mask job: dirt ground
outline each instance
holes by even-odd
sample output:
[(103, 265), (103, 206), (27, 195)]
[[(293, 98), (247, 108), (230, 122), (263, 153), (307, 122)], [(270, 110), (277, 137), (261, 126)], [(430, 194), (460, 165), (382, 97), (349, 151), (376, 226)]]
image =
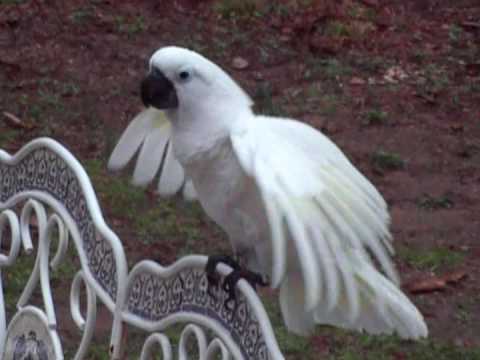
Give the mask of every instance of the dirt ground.
[[(201, 52), (222, 66), (254, 97), (258, 111), (302, 119), (320, 129), (333, 139), (380, 190), (389, 204), (392, 217), (392, 229), (398, 254), (396, 259), (406, 291), (426, 317), (432, 341), (464, 349), (480, 349), (480, 4), (479, 0), (395, 1), (378, 0), (310, 1), (277, 1), (274, 5), (266, 1), (202, 1), (24, 0), (0, 0), (0, 147), (14, 152), (29, 140), (39, 136), (51, 136), (64, 144), (84, 163), (95, 169), (94, 182), (108, 222), (122, 237), (130, 262), (149, 256), (167, 264), (182, 252), (214, 252), (229, 248), (223, 234), (196, 209), (176, 199), (165, 212), (154, 210), (160, 202), (150, 191), (135, 194), (141, 214), (166, 216), (173, 225), (171, 234), (157, 227), (155, 235), (169, 235), (169, 241), (138, 241), (140, 237), (151, 236), (141, 222), (132, 223), (132, 216), (121, 211), (117, 205), (125, 194), (113, 194), (109, 183), (120, 176), (106, 172), (106, 160), (121, 132), (141, 106), (138, 89), (150, 55), (159, 47), (172, 44), (189, 47)], [(327, 331), (308, 338), (308, 347), (318, 354), (334, 356), (333, 344)], [(388, 359), (410, 359), (400, 348), (388, 353)]]

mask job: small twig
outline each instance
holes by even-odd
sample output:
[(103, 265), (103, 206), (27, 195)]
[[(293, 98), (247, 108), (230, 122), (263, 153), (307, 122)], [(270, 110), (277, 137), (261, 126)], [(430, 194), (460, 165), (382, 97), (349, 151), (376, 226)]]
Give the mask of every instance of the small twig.
[(460, 22), (460, 26), (466, 29), (467, 30), (480, 30), (480, 22), (469, 21), (465, 21), (461, 23)]
[(31, 127), (22, 122), (17, 116), (8, 112), (4, 111), (3, 114), (5, 117), (5, 121), (10, 127), (22, 129), (30, 129)]

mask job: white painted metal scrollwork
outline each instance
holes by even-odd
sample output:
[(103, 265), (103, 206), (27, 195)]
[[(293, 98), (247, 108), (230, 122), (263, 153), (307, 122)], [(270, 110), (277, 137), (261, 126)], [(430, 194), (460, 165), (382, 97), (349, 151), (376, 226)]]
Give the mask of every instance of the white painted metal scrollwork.
[[(187, 360), (194, 357), (200, 360), (218, 359), (219, 354), (221, 360), (228, 360), (232, 359), (231, 353), (219, 338), (215, 338), (209, 341), (206, 332), (199, 326), (192, 324), (188, 324), (182, 331), (178, 348), (178, 360)], [(144, 344), (140, 358), (142, 360), (149, 360), (155, 352), (157, 347), (161, 350), (162, 360), (169, 360), (173, 358), (173, 348), (168, 337), (160, 333), (154, 333), (148, 337)], [(193, 344), (195, 350), (191, 350)]]
[(152, 333), (146, 340), (143, 346), (140, 358), (142, 360), (147, 360), (151, 358), (153, 354), (157, 353), (156, 347), (159, 347), (161, 349), (162, 359), (165, 360), (171, 360), (173, 357), (173, 352), (171, 343), (169, 339), (166, 335), (159, 333)]
[[(18, 255), (20, 247), (20, 235), (18, 219), (16, 215), (13, 211), (7, 209), (7, 210), (0, 212), (0, 344), (4, 344), (6, 340), (6, 315), (5, 302), (3, 292), (2, 276), (3, 270), (11, 266), (15, 261)], [(2, 254), (1, 250), (4, 243), (4, 235), (7, 224), (10, 230), (10, 250), (8, 254)]]
[[(70, 306), (71, 314), (75, 324), (83, 333), (83, 335), (74, 360), (78, 360), (83, 359), (86, 354), (94, 333), (96, 320), (97, 308), (96, 296), (93, 289), (88, 284), (83, 276), (83, 272), (79, 271), (75, 276), (72, 284), (70, 296)], [(80, 310), (80, 291), (82, 283), (85, 286), (87, 298), (86, 314), (86, 318), (83, 317)]]
[[(207, 291), (207, 279), (204, 270), (207, 259), (205, 256), (193, 255), (184, 257), (168, 267), (163, 267), (152, 261), (147, 260), (139, 262), (130, 272), (127, 281), (127, 293), (128, 299), (124, 313), (124, 318), (129, 322), (148, 331), (154, 331), (166, 329), (170, 324), (180, 322), (193, 322), (211, 330), (216, 334), (233, 358), (258, 359), (278, 359), (282, 357), (275, 340), (270, 322), (260, 301), (254, 291), (246, 281), (240, 280), (237, 287), (237, 296), (236, 305), (233, 310), (228, 307), (226, 303), (229, 294), (220, 287), (213, 290), (215, 297), (210, 296)], [(232, 270), (227, 266), (220, 263), (217, 269), (221, 276), (225, 276)]]
[[(36, 356), (42, 359), (63, 359), (61, 337), (57, 331), (56, 311), (49, 274), (64, 264), (68, 248), (73, 246), (79, 259), (79, 269), (71, 280), (69, 305), (73, 322), (81, 333), (81, 340), (76, 347), (74, 359), (85, 359), (96, 325), (97, 302), (101, 301), (112, 314), (113, 320), (110, 346), (112, 359), (120, 359), (128, 339), (121, 338), (127, 325), (144, 330), (147, 336), (139, 358), (146, 360), (153, 354), (161, 354), (164, 359), (186, 359), (196, 355), (199, 359), (282, 359), (270, 322), (258, 297), (247, 282), (240, 280), (237, 287), (237, 301), (233, 310), (226, 306), (227, 293), (220, 287), (214, 291), (214, 298), (207, 293), (207, 279), (204, 271), (207, 257), (197, 255), (187, 256), (167, 267), (149, 260), (140, 261), (128, 272), (125, 254), (120, 240), (105, 223), (89, 179), (80, 163), (61, 145), (50, 139), (43, 138), (32, 141), (13, 156), (0, 150), (0, 350), (0, 360)], [(33, 268), (17, 301), (15, 313), (6, 315), (3, 292), (9, 285), (2, 276), (14, 266), (19, 256), (35, 256)], [(173, 344), (164, 331), (178, 322), (184, 325), (178, 344)], [(31, 303), (35, 288), (40, 288), (41, 305)], [(220, 264), (218, 270), (221, 276), (226, 276), (231, 270), (228, 266)], [(56, 245), (56, 252), (51, 254), (52, 244)]]
[[(0, 263), (0, 268), (6, 268), (14, 265), (19, 253), (21, 241), (27, 254), (31, 254), (33, 247), (32, 237), (30, 233), (30, 221), (32, 213), (38, 221), (38, 249), (35, 264), (28, 280), (17, 302), (17, 312), (10, 321), (6, 330), (5, 305), (3, 295), (3, 285), (1, 291), (0, 304), (2, 308), (2, 318), (0, 322), (0, 339), (2, 339), (2, 351), (0, 355), (5, 359), (11, 358), (16, 359), (26, 358), (38, 355), (41, 359), (48, 358), (62, 359), (62, 350), (59, 338), (56, 332), (56, 321), (49, 277), (50, 271), (48, 262), (52, 233), (52, 229), (57, 229), (60, 243), (64, 243), (66, 236), (62, 221), (57, 215), (53, 214), (48, 217), (44, 206), (35, 200), (29, 200), (24, 204), (19, 221), (16, 213), (8, 209), (3, 211), (0, 216), (0, 231), (3, 235), (8, 220), (11, 236), (11, 248), (9, 257), (3, 257)], [(40, 282), (44, 310), (29, 304), (33, 292)], [(62, 249), (66, 246), (63, 244), (58, 246), (58, 251), (54, 259), (58, 264)]]
[[(20, 212), (20, 220), (14, 211), (7, 209), (0, 214), (0, 234), (4, 234), (7, 223), (10, 229), (11, 237), (11, 250), (8, 256), (1, 254), (0, 259), (0, 268), (14, 266), (22, 243), (27, 257), (34, 254), (34, 244), (37, 244), (36, 258), (30, 275), (16, 304), (17, 312), (11, 320), (6, 330), (5, 307), (2, 287), (0, 291), (0, 302), (2, 315), (0, 319), (0, 334), (1, 344), (5, 344), (0, 355), (5, 359), (39, 358), (44, 359), (63, 359), (61, 342), (57, 332), (57, 322), (50, 279), (50, 273), (62, 265), (63, 260), (68, 249), (69, 233), (64, 222), (59, 215), (48, 210), (46, 206), (37, 200), (29, 199), (23, 205)], [(71, 295), (71, 308), (75, 322), (83, 334), (75, 359), (83, 358), (92, 336), (95, 323), (96, 299), (95, 292), (87, 285), (87, 318), (85, 322), (80, 314), (79, 307), (80, 284), (84, 281), (80, 270), (73, 280)], [(40, 285), (43, 308), (31, 305), (35, 289)], [(55, 255), (50, 257), (50, 250), (53, 240), (57, 243)], [(31, 223), (35, 223), (37, 238), (33, 240)]]

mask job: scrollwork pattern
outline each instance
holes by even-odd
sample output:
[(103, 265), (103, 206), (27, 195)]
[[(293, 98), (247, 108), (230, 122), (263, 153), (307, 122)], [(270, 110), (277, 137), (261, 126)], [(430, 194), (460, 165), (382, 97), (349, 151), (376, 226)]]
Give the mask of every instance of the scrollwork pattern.
[(1, 251), (7, 226), (10, 228), (10, 249), (8, 254), (4, 254), (0, 253), (0, 344), (4, 344), (6, 337), (6, 317), (5, 304), (3, 292), (2, 275), (3, 269), (12, 265), (15, 261), (19, 253), (21, 240), (20, 238), (19, 221), (17, 215), (11, 210), (7, 209), (0, 213), (0, 250)]
[(207, 293), (207, 279), (203, 268), (186, 268), (165, 279), (147, 272), (142, 272), (133, 279), (127, 305), (128, 310), (132, 313), (153, 322), (160, 321), (171, 315), (181, 312), (193, 313), (213, 319), (220, 323), (232, 337), (239, 346), (244, 357), (248, 359), (269, 359), (266, 343), (261, 331), (259, 321), (256, 317), (248, 300), (244, 294), (237, 292), (236, 304), (234, 309), (229, 308), (226, 302), (228, 295), (222, 288), (213, 289), (214, 298)]
[[(232, 359), (232, 355), (227, 348), (219, 338), (215, 337), (209, 341), (208, 336), (204, 330), (200, 326), (192, 324), (187, 324), (181, 333), (178, 348), (178, 360), (186, 360), (194, 357), (200, 360), (206, 360), (217, 359), (219, 354), (222, 360), (228, 360)], [(145, 360), (150, 359), (155, 352), (155, 348), (159, 347), (162, 354), (162, 360), (170, 360), (174, 358), (174, 351), (171, 343), (169, 339), (165, 334), (159, 333), (152, 333), (146, 340), (143, 346), (140, 360)], [(191, 346), (195, 344), (197, 346)]]
[(117, 288), (116, 271), (114, 257), (111, 245), (96, 233), (92, 218), (87, 209), (87, 201), (81, 187), (80, 182), (75, 173), (62, 157), (45, 147), (39, 147), (26, 155), (14, 165), (0, 163), (0, 203), (4, 203), (16, 195), (30, 191), (39, 191), (47, 193), (64, 206), (77, 225), (82, 238), (82, 242), (91, 272), (99, 283), (111, 297), (115, 299)]
[[(7, 266), (13, 265), (17, 257), (22, 243), (27, 254), (32, 254), (35, 242), (38, 246), (35, 262), (29, 278), (17, 302), (17, 317), (24, 313), (23, 309), (31, 309), (29, 304), (35, 289), (40, 283), (43, 302), (45, 311), (38, 308), (32, 313), (35, 321), (29, 322), (30, 330), (22, 333), (18, 326), (24, 326), (25, 320), (19, 325), (12, 320), (9, 326), (11, 334), (19, 333), (21, 335), (10, 335), (9, 341), (13, 344), (15, 355), (34, 358), (39, 356), (46, 359), (47, 344), (52, 344), (53, 339), (57, 339), (55, 307), (51, 291), (50, 270), (55, 270), (61, 265), (68, 249), (69, 232), (64, 222), (57, 213), (49, 211), (43, 203), (33, 199), (28, 199), (20, 210), (20, 220), (13, 210), (5, 210), (0, 213), (0, 245), (1, 245), (6, 226), (10, 228), (11, 240), (10, 251), (8, 255), (0, 254), (0, 269)], [(96, 317), (96, 296), (95, 292), (84, 279), (81, 269), (75, 276), (72, 282), (70, 301), (70, 307), (74, 322), (83, 334), (74, 359), (83, 359), (91, 342), (94, 330)], [(2, 293), (3, 289), (0, 282), (0, 345), (6, 342), (5, 323), (5, 306)], [(80, 311), (80, 291), (82, 283), (86, 289), (86, 318), (84, 319)], [(51, 245), (54, 239), (57, 243), (55, 254), (51, 258), (50, 253)], [(46, 325), (37, 330), (40, 323), (36, 319), (44, 319)], [(61, 350), (60, 340), (58, 340), (57, 352)], [(32, 235), (32, 223), (36, 230)], [(30, 344), (30, 349), (25, 347)], [(34, 234), (38, 239), (34, 240)]]
[[(96, 320), (97, 308), (96, 296), (93, 290), (84, 279), (83, 272), (79, 271), (75, 276), (72, 284), (70, 296), (70, 308), (72, 317), (74, 322), (81, 331), (83, 331), (83, 335), (74, 360), (83, 359), (87, 351), (93, 337)], [(82, 283), (86, 290), (87, 299), (86, 314), (86, 318), (83, 317), (80, 310), (80, 290)]]
[[(186, 323), (178, 344), (178, 360), (187, 359), (194, 341), (200, 360), (241, 358), (248, 359), (282, 359), (265, 311), (253, 290), (245, 283), (239, 289), (234, 310), (225, 304), (229, 295), (221, 288), (213, 289), (214, 298), (207, 293), (207, 279), (204, 272), (206, 257), (195, 255), (184, 257), (168, 268), (147, 260), (141, 261), (128, 273), (123, 249), (115, 234), (105, 225), (92, 189), (87, 176), (73, 157), (65, 156), (67, 151), (49, 138), (28, 145), (13, 157), (0, 150), (0, 359), (5, 359), (1, 347), (7, 343), (11, 346), (33, 344), (37, 350), (47, 343), (52, 355), (47, 358), (62, 359), (62, 346), (57, 330), (57, 325), (49, 273), (63, 263), (71, 238), (77, 247), (81, 268), (73, 278), (70, 294), (70, 309), (74, 323), (83, 334), (74, 359), (83, 359), (91, 342), (96, 322), (97, 300), (102, 299), (113, 316), (111, 346), (114, 350), (112, 358), (119, 358), (123, 325), (135, 325), (150, 333), (144, 344), (140, 358), (147, 360), (159, 346), (164, 359), (172, 359), (175, 351), (166, 335), (158, 332), (174, 323)], [(16, 262), (21, 246), (27, 255), (37, 250), (34, 264), (28, 280), (17, 302), (17, 311), (6, 330), (5, 304), (3, 297), (2, 272)], [(44, 309), (30, 305), (34, 291), (40, 285)], [(6, 233), (10, 234), (9, 254), (2, 253), (2, 242)], [(86, 300), (83, 315), (80, 306), (80, 299), (83, 292)], [(57, 243), (55, 254), (49, 255), (53, 242)]]

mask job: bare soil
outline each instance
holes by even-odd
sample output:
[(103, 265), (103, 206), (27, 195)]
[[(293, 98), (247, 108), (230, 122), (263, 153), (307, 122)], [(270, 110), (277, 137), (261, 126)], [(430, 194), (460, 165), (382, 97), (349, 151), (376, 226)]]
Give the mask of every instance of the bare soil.
[[(406, 290), (425, 316), (433, 339), (453, 343), (460, 347), (480, 347), (480, 3), (474, 0), (442, 1), (311, 1), (309, 6), (293, 5), (281, 0), (273, 8), (261, 0), (255, 9), (235, 8), (232, 1), (165, 1), (51, 0), (14, 1), (2, 0), (0, 4), (0, 146), (13, 152), (35, 136), (51, 136), (64, 144), (83, 162), (98, 158), (106, 166), (106, 160), (121, 132), (140, 109), (139, 86), (150, 55), (159, 47), (174, 44), (198, 50), (225, 68), (256, 100), (258, 110), (303, 119), (325, 132), (376, 185), (389, 203), (392, 216), (392, 229), (398, 251), (397, 261)], [(99, 195), (107, 220), (121, 236), (131, 262), (150, 255), (167, 264), (178, 256), (171, 242), (138, 243), (139, 235), (125, 217), (112, 213), (110, 204)], [(222, 234), (205, 218), (200, 223), (203, 244), (190, 244), (192, 251), (218, 250), (217, 242), (226, 242)], [(249, 62), (244, 70), (235, 69), (231, 62), (237, 56)], [(459, 275), (440, 286), (431, 286), (438, 278)], [(144, 207), (154, 208), (159, 201), (150, 194)], [(317, 336), (310, 340), (320, 346), (326, 340)], [(20, 123), (10, 120), (4, 111), (20, 119)]]

